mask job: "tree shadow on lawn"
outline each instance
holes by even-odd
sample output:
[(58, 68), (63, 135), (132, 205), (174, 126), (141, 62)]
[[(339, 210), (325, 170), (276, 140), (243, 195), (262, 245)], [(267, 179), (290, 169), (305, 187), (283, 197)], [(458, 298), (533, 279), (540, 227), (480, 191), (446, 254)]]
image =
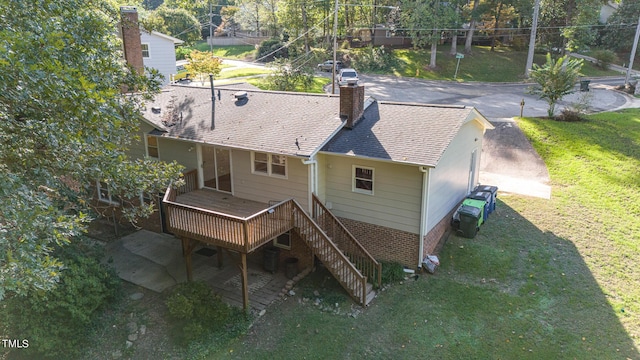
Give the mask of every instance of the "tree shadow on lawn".
[(474, 240), (453, 235), (449, 237), (440, 255), (441, 266), (436, 274), (427, 281), (429, 289), (429, 302), (438, 304), (438, 317), (443, 324), (441, 334), (431, 334), (443, 344), (455, 345), (436, 348), (433, 354), (440, 358), (468, 357), (470, 353), (480, 358), (621, 358), (639, 359), (640, 355), (632, 337), (619, 320), (632, 315), (621, 309), (614, 309), (572, 242), (546, 231), (542, 231), (503, 202), (498, 200), (497, 210), (491, 214)]

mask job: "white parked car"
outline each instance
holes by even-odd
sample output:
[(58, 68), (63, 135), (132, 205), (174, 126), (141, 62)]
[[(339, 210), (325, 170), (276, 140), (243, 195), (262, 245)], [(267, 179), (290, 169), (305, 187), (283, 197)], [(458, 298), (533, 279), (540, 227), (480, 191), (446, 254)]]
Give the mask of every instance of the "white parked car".
[(342, 86), (342, 85), (353, 84), (357, 84), (359, 79), (356, 70), (351, 68), (344, 68), (346, 69), (341, 69), (338, 76), (338, 84)]

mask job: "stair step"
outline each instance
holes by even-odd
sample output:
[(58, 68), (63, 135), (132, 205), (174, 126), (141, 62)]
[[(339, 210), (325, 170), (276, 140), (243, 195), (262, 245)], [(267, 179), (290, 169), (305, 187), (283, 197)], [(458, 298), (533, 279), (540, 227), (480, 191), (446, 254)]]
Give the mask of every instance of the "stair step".
[(374, 299), (376, 295), (376, 291), (372, 290), (368, 292), (367, 293), (365, 301), (365, 306), (369, 305), (370, 302)]

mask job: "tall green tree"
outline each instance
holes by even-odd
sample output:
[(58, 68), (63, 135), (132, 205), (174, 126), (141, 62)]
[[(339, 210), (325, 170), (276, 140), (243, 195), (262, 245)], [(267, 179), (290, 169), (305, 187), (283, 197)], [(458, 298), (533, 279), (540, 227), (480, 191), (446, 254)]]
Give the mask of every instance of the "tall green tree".
[(548, 111), (548, 115), (551, 119), (555, 113), (555, 106), (564, 96), (575, 92), (574, 88), (579, 76), (583, 63), (583, 59), (568, 58), (568, 56), (563, 56), (554, 61), (549, 52), (546, 57), (546, 63), (542, 65), (534, 64), (529, 76), (536, 84), (528, 92), (538, 96), (542, 99), (546, 100), (549, 106)]
[(603, 38), (603, 44), (606, 48), (617, 51), (625, 51), (630, 52), (635, 35), (636, 25), (640, 16), (640, 1), (623, 1), (619, 6), (612, 16), (607, 20), (607, 24)]
[(596, 31), (593, 26), (598, 24), (600, 7), (608, 1), (606, 0), (541, 0), (540, 7), (540, 19), (538, 31), (538, 37), (543, 44), (550, 48), (558, 48), (563, 50), (574, 51), (593, 44), (596, 38)]
[[(74, 237), (83, 233), (90, 216), (96, 181), (107, 184), (113, 195), (123, 199), (139, 199), (142, 194), (154, 197), (179, 176), (180, 166), (144, 159), (131, 159), (128, 154), (129, 145), (136, 139), (143, 102), (160, 89), (157, 77), (148, 78), (125, 66), (116, 27), (120, 22), (119, 10), (103, 0), (44, 0), (22, 1), (0, 0), (0, 162), (0, 299), (11, 294), (24, 294), (30, 289), (49, 289), (54, 286), (65, 266), (51, 255), (54, 249), (72, 243)], [(124, 210), (130, 220), (151, 213), (153, 204), (145, 201)], [(122, 89), (136, 89), (136, 94), (124, 94)]]
[(161, 32), (178, 38), (188, 43), (192, 43), (201, 39), (201, 25), (197, 18), (188, 11), (184, 9), (169, 8), (169, 7), (163, 5), (151, 13), (148, 18), (147, 21), (152, 24), (153, 28)]
[(436, 60), (437, 46), (440, 41), (442, 31), (456, 24), (457, 15), (455, 6), (448, 2), (444, 2), (440, 0), (429, 0), (425, 1), (419, 0), (406, 0), (403, 5), (401, 16), (403, 27), (407, 29), (407, 32), (412, 39), (415, 47), (426, 47), (426, 45), (431, 45), (431, 56), (429, 64), (430, 68), (436, 68)]

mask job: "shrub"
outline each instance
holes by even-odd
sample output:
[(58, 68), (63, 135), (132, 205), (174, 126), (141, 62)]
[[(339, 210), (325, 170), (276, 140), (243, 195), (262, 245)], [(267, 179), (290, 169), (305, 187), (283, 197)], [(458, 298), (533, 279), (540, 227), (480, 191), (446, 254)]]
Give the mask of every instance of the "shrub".
[(119, 295), (120, 281), (115, 272), (99, 262), (99, 253), (94, 247), (82, 242), (75, 242), (54, 253), (66, 266), (61, 275), (61, 280), (52, 291), (32, 291), (24, 296), (15, 296), (7, 299), (4, 307), (0, 308), (0, 323), (4, 324), (9, 338), (28, 339), (29, 346), (20, 350), (20, 354), (30, 358), (75, 358), (83, 353), (81, 344), (87, 341), (87, 334), (95, 323), (101, 311)]
[(357, 52), (353, 60), (355, 67), (359, 70), (364, 72), (371, 71), (371, 72), (378, 71), (385, 71), (390, 70), (394, 65), (395, 67), (397, 61), (392, 52), (386, 50), (384, 46), (377, 47), (369, 46)]
[(240, 311), (222, 302), (219, 296), (213, 294), (212, 290), (206, 283), (200, 282), (188, 282), (177, 286), (167, 299), (166, 303), (170, 317), (172, 318), (172, 333), (175, 341), (182, 346), (187, 346), (195, 342), (201, 342), (204, 338), (209, 338), (218, 332), (227, 328), (230, 320), (236, 321), (237, 317), (235, 313)]
[(256, 59), (263, 62), (270, 62), (278, 58), (288, 58), (288, 48), (284, 47), (284, 43), (283, 43), (278, 39), (270, 39), (262, 42), (258, 48), (257, 53)]
[(571, 122), (583, 121), (584, 119), (581, 113), (577, 111), (568, 109), (563, 109), (560, 115), (556, 117), (556, 120), (560, 121)]
[(516, 36), (512, 39), (511, 43), (511, 47), (515, 50), (518, 51), (522, 51), (526, 50), (528, 46), (528, 42), (526, 38), (522, 36)]
[(596, 58), (596, 65), (601, 68), (605, 70), (609, 68), (610, 64), (612, 64), (617, 58), (614, 52), (610, 50), (603, 49), (601, 50), (597, 50), (592, 53), (592, 57)]
[(382, 284), (386, 284), (400, 281), (404, 279), (404, 269), (402, 265), (396, 262), (381, 262), (382, 270)]
[(183, 46), (181, 47), (176, 48), (176, 59), (179, 60), (184, 60), (194, 49), (190, 47)]

